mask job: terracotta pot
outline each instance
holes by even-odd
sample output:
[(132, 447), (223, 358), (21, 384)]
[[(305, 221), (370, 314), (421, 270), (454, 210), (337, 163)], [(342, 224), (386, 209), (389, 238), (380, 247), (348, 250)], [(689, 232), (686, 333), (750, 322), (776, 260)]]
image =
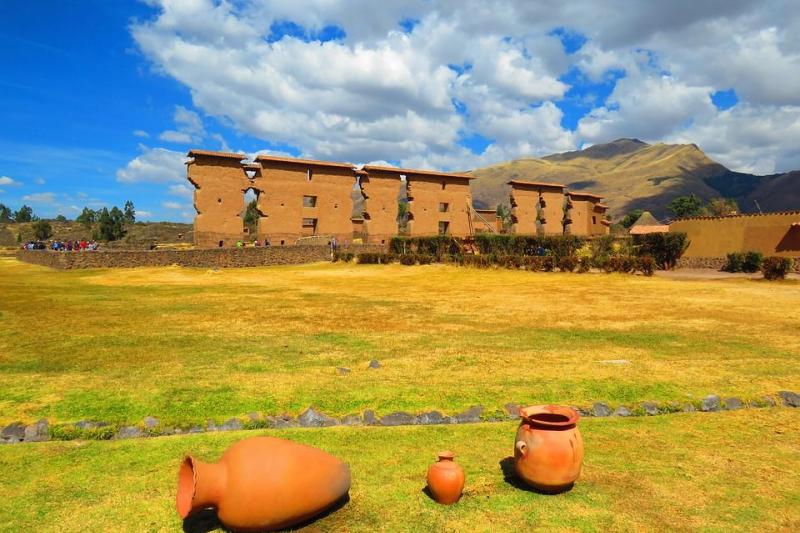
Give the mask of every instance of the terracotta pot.
[(582, 465), (584, 452), (582, 439), (577, 423), (580, 417), (576, 411), (568, 407), (551, 405), (541, 405), (521, 409), (520, 414), (522, 421), (517, 431), (515, 449), (515, 469), (520, 478), (537, 490), (547, 493), (556, 493), (568, 490), (579, 477)]
[(267, 437), (253, 437), (241, 441), (229, 447), (217, 463), (204, 463), (190, 456), (185, 459), (180, 467), (176, 502), (178, 514), (184, 519), (192, 512), (200, 509), (214, 507), (221, 522), (230, 529), (241, 531), (258, 531), (284, 528), (309, 519), (333, 505), (348, 493), (351, 480), (348, 465), (322, 450), (283, 439)]
[(427, 481), (430, 492), (434, 499), (439, 503), (448, 505), (457, 502), (461, 496), (465, 481), (465, 476), (461, 467), (453, 461), (455, 454), (449, 451), (438, 452), (438, 461), (432, 464), (429, 468), (427, 474)]

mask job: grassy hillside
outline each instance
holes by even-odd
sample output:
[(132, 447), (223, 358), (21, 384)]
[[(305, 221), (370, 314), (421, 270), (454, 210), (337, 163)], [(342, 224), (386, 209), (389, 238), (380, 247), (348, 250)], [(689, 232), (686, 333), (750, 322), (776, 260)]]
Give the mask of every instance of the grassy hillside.
[[(192, 243), (193, 239), (193, 228), (192, 224), (169, 222), (160, 222), (148, 223), (140, 222), (127, 227), (127, 234), (122, 240), (110, 244), (111, 247), (140, 248), (147, 248), (152, 244)], [(86, 226), (74, 221), (61, 222), (50, 221), (54, 233), (51, 239), (56, 240), (69, 240), (92, 239), (96, 225)], [(16, 246), (18, 242), (18, 234), (22, 242), (34, 239), (33, 223), (1, 223), (0, 228), (0, 246)]]
[(639, 208), (651, 211), (658, 217), (667, 216), (665, 205), (674, 197), (693, 193), (705, 199), (720, 196), (736, 198), (744, 212), (756, 210), (753, 200), (757, 199), (763, 210), (782, 210), (800, 207), (800, 172), (771, 176), (758, 176), (733, 172), (708, 157), (695, 145), (648, 144), (635, 139), (620, 139), (609, 143), (596, 145), (584, 150), (553, 155), (538, 159), (519, 159), (472, 171), (477, 178), (471, 185), (476, 204), (491, 206), (508, 201), (509, 187), (506, 183), (511, 179), (541, 180), (566, 184), (573, 191), (583, 190), (604, 195), (614, 218), (619, 218), (630, 210)]

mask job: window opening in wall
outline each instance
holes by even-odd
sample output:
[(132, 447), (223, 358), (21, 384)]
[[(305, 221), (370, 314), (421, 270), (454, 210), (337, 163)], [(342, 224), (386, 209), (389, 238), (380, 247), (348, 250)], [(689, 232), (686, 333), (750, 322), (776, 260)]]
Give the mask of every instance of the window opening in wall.
[(285, 243), (285, 241), (284, 240), (280, 240), (280, 245), (284, 245)]
[(217, 199), (218, 203), (222, 203), (222, 199), (220, 198)]
[(398, 201), (397, 206), (398, 206), (396, 222), (398, 235), (407, 235), (409, 230), (409, 221), (411, 220), (410, 203), (412, 199), (409, 194), (410, 190), (410, 184), (406, 175), (402, 174), (400, 176), (400, 186), (397, 199)]
[(222, 241), (221, 239), (218, 243), (218, 247), (223, 247), (224, 243), (223, 239)]
[(258, 210), (258, 200), (259, 192), (252, 188), (248, 188), (244, 193), (244, 201), (245, 209), (240, 215), (243, 220), (243, 234), (256, 234), (258, 229), (258, 222), (262, 215)]
[(303, 196), (303, 207), (309, 207), (311, 208), (316, 207), (317, 200), (317, 196)]
[(444, 190), (446, 189), (446, 182), (447, 181), (443, 180), (441, 185), (441, 189)]
[(307, 171), (307, 181), (312, 181), (313, 175), (313, 171), (310, 167)]
[(445, 221), (440, 221), (438, 225), (439, 233), (439, 235), (446, 235), (448, 234), (449, 226), (449, 222)]
[(594, 216), (592, 216), (592, 224), (596, 224), (596, 217)]
[(439, 211), (440, 213), (444, 213), (448, 212), (449, 207), (449, 203), (444, 202), (440, 202), (442, 203), (439, 203)]
[(302, 218), (302, 233), (305, 235), (315, 235), (317, 226), (317, 218)]

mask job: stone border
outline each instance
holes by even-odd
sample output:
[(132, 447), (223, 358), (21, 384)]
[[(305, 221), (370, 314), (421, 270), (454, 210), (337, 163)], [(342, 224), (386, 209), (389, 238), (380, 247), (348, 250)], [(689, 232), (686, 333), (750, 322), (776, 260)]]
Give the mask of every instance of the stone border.
[[(438, 411), (424, 412), (416, 415), (402, 411), (394, 412), (378, 417), (374, 411), (369, 409), (360, 414), (351, 414), (338, 418), (331, 417), (310, 406), (296, 418), (290, 415), (264, 416), (259, 413), (250, 413), (244, 418), (234, 417), (219, 425), (211, 418), (205, 426), (196, 425), (188, 428), (163, 426), (157, 418), (148, 416), (138, 425), (114, 426), (105, 422), (83, 420), (73, 424), (61, 424), (52, 426), (44, 419), (29, 425), (19, 422), (12, 423), (0, 430), (0, 443), (40, 442), (51, 440), (70, 440), (81, 439), (98, 440), (125, 439), (221, 431), (231, 431), (269, 428), (355, 426), (394, 426), (484, 423), (510, 421), (518, 418), (520, 406), (509, 402), (502, 411), (488, 412), (481, 404), (454, 415), (445, 415)], [(646, 401), (634, 406), (619, 405), (614, 409), (606, 402), (596, 402), (590, 407), (574, 407), (583, 417), (619, 417), (652, 416), (676, 413), (729, 411), (750, 408), (760, 408), (782, 406), (800, 409), (800, 394), (789, 391), (778, 391), (777, 397), (765, 396), (754, 400), (744, 401), (736, 397), (721, 398), (717, 395), (710, 395), (697, 402), (654, 402)]]

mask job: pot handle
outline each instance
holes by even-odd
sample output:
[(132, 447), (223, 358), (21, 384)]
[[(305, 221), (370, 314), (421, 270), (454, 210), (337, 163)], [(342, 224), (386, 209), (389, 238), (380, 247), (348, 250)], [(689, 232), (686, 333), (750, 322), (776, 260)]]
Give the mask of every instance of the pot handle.
[(525, 456), (527, 452), (527, 445), (524, 440), (521, 440), (517, 441), (515, 446), (522, 456)]

